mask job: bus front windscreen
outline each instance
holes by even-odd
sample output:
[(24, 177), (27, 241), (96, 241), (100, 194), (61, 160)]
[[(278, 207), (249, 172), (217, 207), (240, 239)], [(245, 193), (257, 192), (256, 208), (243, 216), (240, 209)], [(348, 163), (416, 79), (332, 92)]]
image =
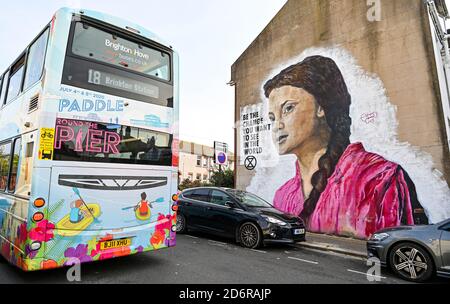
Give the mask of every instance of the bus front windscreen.
[(170, 166), (172, 165), (172, 135), (164, 133), (132, 127), (94, 122), (57, 118), (56, 123), (54, 145), (54, 160), (65, 161), (77, 161), (100, 162)]

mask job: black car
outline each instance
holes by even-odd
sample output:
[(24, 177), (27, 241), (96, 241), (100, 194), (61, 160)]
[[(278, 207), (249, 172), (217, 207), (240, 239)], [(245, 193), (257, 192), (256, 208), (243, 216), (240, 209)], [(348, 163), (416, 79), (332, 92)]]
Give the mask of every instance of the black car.
[(243, 246), (249, 248), (257, 248), (268, 242), (291, 243), (305, 241), (305, 226), (303, 221), (299, 218), (279, 211), (266, 201), (251, 193), (232, 189), (204, 187), (185, 190), (180, 194), (178, 202), (177, 231), (182, 233), (188, 230), (196, 230), (234, 239)]

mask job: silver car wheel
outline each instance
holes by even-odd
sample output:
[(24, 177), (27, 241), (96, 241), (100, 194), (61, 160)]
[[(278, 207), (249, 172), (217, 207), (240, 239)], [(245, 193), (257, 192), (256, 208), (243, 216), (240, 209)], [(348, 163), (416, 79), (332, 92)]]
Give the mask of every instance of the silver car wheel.
[(395, 251), (394, 260), (394, 266), (397, 271), (402, 271), (412, 279), (414, 280), (418, 278), (424, 274), (428, 268), (427, 260), (421, 252), (415, 248), (406, 247), (402, 247)]

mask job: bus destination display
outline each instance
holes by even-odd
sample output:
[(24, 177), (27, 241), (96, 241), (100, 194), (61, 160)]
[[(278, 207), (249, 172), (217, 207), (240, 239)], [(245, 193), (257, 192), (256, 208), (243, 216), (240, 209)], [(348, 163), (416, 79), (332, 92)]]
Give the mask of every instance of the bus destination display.
[(141, 95), (157, 99), (159, 96), (159, 88), (156, 86), (150, 84), (135, 80), (126, 77), (110, 74), (112, 73), (103, 72), (89, 68), (88, 73), (88, 82), (91, 84), (107, 87)]

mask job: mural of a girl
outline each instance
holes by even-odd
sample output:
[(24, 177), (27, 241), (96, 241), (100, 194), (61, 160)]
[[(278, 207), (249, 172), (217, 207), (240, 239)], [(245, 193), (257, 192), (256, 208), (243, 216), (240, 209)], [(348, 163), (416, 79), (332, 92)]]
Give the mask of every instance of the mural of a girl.
[(352, 100), (341, 72), (333, 59), (321, 56), (311, 56), (287, 68), (264, 84), (264, 93), (269, 102), (269, 117), (272, 122), (273, 139), (281, 155), (295, 154), (297, 158), (296, 176), (279, 188), (274, 197), (274, 206), (279, 210), (302, 217), (305, 221), (309, 230), (315, 232), (348, 236), (360, 238), (368, 238), (376, 231), (383, 228), (404, 224), (411, 225), (428, 223), (428, 219), (417, 197), (415, 186), (405, 170), (399, 165), (373, 153), (367, 152), (361, 143), (350, 143), (351, 127), (352, 121), (349, 113)]

